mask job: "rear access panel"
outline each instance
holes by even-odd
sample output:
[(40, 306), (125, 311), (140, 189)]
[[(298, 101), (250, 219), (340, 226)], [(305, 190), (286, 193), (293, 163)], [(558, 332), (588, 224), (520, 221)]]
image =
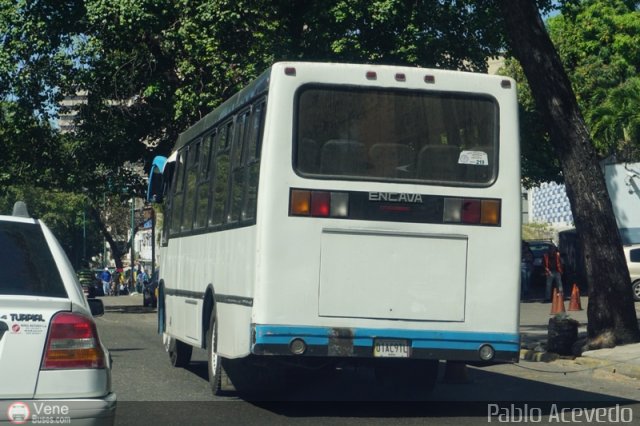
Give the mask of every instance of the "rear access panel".
[(464, 321), (464, 316), (467, 261), (467, 237), (459, 235), (432, 235), (378, 231), (325, 229), (322, 234), (319, 291), (319, 316), (407, 320)]

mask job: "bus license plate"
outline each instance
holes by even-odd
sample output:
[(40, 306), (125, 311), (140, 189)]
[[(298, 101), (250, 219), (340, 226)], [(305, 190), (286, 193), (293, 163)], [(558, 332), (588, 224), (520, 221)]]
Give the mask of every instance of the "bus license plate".
[(402, 358), (406, 358), (410, 357), (410, 346), (407, 340), (379, 339), (374, 340), (374, 357)]

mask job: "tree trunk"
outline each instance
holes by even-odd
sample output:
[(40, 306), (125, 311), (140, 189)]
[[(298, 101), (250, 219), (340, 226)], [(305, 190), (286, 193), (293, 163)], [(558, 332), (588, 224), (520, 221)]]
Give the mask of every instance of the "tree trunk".
[(101, 231), (111, 250), (112, 256), (116, 264), (116, 268), (119, 269), (123, 268), (122, 258), (124, 253), (121, 253), (118, 246), (108, 230), (106, 225), (102, 219), (99, 212), (93, 204), (89, 202), (89, 213), (98, 225)]
[[(593, 347), (634, 342), (640, 341), (640, 333), (634, 307), (630, 279), (614, 214), (597, 156), (571, 86), (560, 59), (547, 33), (534, 0), (498, 0), (501, 9), (512, 51), (521, 64), (555, 150), (560, 160), (580, 246), (585, 259), (589, 301), (587, 314), (588, 318), (588, 336)], [(572, 283), (565, 283), (565, 288), (569, 289)]]

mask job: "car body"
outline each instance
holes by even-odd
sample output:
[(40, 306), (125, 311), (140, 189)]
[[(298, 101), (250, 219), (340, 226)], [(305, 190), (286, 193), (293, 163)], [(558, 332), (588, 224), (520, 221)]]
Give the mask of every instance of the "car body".
[(544, 264), (544, 254), (548, 253), (549, 249), (556, 246), (553, 241), (547, 240), (532, 240), (527, 242), (529, 247), (533, 254), (533, 264), (532, 283), (535, 285), (545, 285), (546, 279)]
[(104, 307), (100, 299), (87, 299), (68, 259), (53, 233), (39, 220), (28, 217), (26, 206), (16, 203), (13, 216), (0, 216), (0, 313), (0, 423), (44, 420), (37, 413), (55, 413), (57, 417), (68, 418), (72, 424), (88, 424), (111, 425), (115, 422), (116, 396), (111, 387), (111, 360), (108, 352), (100, 340), (93, 316), (104, 314)]
[(633, 244), (631, 245), (626, 245), (623, 247), (627, 264), (631, 279), (634, 299), (636, 301), (640, 301), (640, 244)]

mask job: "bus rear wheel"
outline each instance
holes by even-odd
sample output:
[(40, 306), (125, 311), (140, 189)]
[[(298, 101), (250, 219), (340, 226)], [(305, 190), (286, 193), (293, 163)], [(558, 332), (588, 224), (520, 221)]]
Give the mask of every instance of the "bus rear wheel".
[(206, 339), (209, 382), (211, 388), (214, 395), (218, 396), (223, 395), (229, 390), (230, 383), (222, 364), (224, 358), (216, 353), (216, 340), (217, 330), (215, 316), (212, 312)]

